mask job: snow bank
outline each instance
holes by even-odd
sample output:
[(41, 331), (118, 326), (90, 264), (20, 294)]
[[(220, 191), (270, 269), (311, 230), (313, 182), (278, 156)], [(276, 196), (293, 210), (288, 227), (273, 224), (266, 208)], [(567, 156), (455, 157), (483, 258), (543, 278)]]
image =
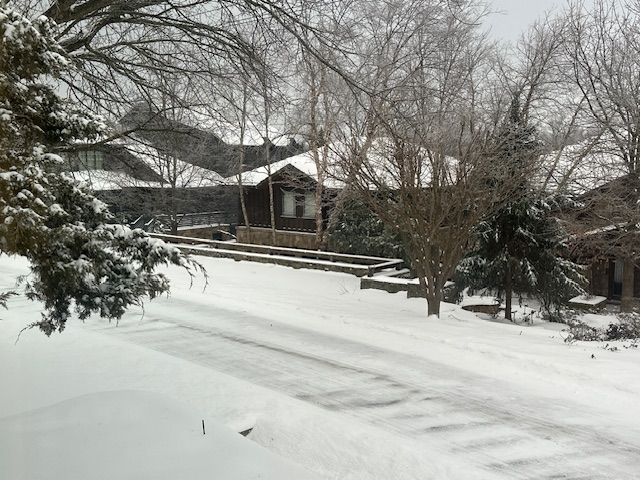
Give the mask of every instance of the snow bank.
[(194, 409), (157, 394), (134, 391), (113, 391), (85, 395), (0, 420), (0, 462), (3, 478), (15, 480), (54, 480), (114, 480), (148, 480), (179, 479), (192, 480), (217, 478), (232, 479), (313, 479), (313, 475), (294, 466), (210, 418), (205, 421), (206, 435), (202, 430), (202, 418)]

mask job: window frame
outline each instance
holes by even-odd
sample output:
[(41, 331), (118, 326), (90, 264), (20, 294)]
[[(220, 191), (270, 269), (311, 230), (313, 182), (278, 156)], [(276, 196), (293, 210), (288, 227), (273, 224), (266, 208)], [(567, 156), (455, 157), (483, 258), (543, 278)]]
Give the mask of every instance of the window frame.
[(296, 211), (297, 202), (296, 199), (296, 192), (291, 190), (286, 190), (282, 189), (282, 204), (281, 217), (286, 218), (297, 218)]
[[(315, 192), (308, 193), (308, 192), (304, 194), (303, 209), (303, 214), (302, 218), (309, 219), (315, 219), (317, 206)], [(310, 211), (307, 213), (308, 207), (310, 207)]]
[[(281, 189), (282, 198), (281, 207), (281, 218), (315, 220), (316, 212), (315, 192), (300, 192), (293, 190), (289, 190)], [(302, 215), (298, 215), (298, 207), (302, 211)]]
[(81, 167), (85, 170), (91, 171), (100, 170), (104, 170), (104, 158), (102, 150), (91, 150), (84, 150), (78, 151), (78, 157)]

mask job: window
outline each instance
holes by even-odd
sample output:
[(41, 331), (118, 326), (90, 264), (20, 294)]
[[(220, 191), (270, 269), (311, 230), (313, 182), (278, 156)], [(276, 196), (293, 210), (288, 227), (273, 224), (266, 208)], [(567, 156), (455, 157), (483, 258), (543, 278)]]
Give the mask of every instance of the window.
[(282, 193), (283, 197), (282, 204), (282, 216), (290, 218), (306, 218), (311, 219), (315, 218), (316, 203), (314, 192), (306, 193), (299, 193), (292, 191), (287, 191), (283, 190)]
[(624, 262), (617, 258), (614, 262), (614, 268), (613, 291), (613, 297), (618, 298), (622, 296), (623, 274)]
[(296, 217), (296, 196), (295, 192), (287, 191), (283, 191), (283, 201), (282, 216), (287, 217)]
[(304, 205), (303, 218), (315, 218), (316, 208), (316, 201), (314, 193), (308, 193), (304, 195)]
[(78, 155), (80, 163), (80, 168), (88, 170), (103, 170), (103, 152), (99, 151), (91, 150), (87, 150), (85, 151), (79, 151)]

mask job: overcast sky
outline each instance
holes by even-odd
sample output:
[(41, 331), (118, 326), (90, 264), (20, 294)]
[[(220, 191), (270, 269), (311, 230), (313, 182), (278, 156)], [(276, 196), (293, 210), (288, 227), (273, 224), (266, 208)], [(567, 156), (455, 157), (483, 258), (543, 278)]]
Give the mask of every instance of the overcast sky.
[(493, 0), (493, 10), (504, 11), (506, 14), (493, 14), (488, 17), (486, 25), (490, 26), (493, 34), (497, 38), (501, 38), (512, 41), (516, 41), (520, 33), (538, 18), (544, 15), (546, 11), (550, 10), (555, 7), (558, 12), (565, 4), (566, 0)]

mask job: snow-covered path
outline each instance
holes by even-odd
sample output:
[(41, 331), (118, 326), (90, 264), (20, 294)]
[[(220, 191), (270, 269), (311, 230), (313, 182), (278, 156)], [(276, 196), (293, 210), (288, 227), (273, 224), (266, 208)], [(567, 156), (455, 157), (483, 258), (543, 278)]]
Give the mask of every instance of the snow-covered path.
[[(402, 350), (402, 342), (390, 340), (394, 348), (385, 348), (330, 328), (326, 332), (277, 320), (300, 314), (300, 303), (283, 301), (278, 310), (268, 309), (262, 315), (250, 306), (261, 301), (242, 301), (226, 296), (224, 301), (198, 303), (191, 294), (187, 300), (174, 292), (171, 312), (175, 314), (177, 305), (181, 304), (186, 314), (174, 318), (165, 310), (148, 307), (143, 320), (122, 322), (118, 327), (92, 324), (89, 328), (180, 358), (352, 418), (419, 443), (427, 451), (434, 449), (456, 456), (486, 472), (487, 478), (520, 479), (614, 479), (635, 478), (640, 468), (640, 443), (629, 440), (630, 435), (618, 436), (613, 429), (602, 427), (601, 412), (587, 405), (548, 395), (536, 395), (518, 385)], [(308, 308), (324, 319), (332, 309), (327, 301)], [(304, 288), (289, 294), (300, 295)], [(247, 292), (238, 290), (238, 298)]]
[[(343, 274), (304, 270), (223, 259), (201, 259), (211, 276), (206, 290), (200, 277), (191, 288), (185, 272), (169, 269), (173, 293), (127, 313), (118, 326), (93, 317), (85, 325), (73, 320), (64, 333), (47, 338), (37, 331), (25, 332), (16, 346), (13, 342), (21, 326), (39, 318), (39, 305), (17, 296), (0, 318), (0, 385), (7, 386), (0, 398), (0, 409), (6, 416), (95, 392), (137, 390), (168, 396), (237, 431), (255, 426), (248, 438), (328, 480), (378, 480), (637, 479), (640, 467), (640, 350), (628, 344), (564, 343), (558, 325), (540, 324), (535, 327), (492, 322), (445, 303), (441, 319), (425, 318), (424, 300), (358, 288), (358, 278)], [(15, 276), (25, 273), (25, 262), (0, 258), (0, 287), (9, 289)]]

